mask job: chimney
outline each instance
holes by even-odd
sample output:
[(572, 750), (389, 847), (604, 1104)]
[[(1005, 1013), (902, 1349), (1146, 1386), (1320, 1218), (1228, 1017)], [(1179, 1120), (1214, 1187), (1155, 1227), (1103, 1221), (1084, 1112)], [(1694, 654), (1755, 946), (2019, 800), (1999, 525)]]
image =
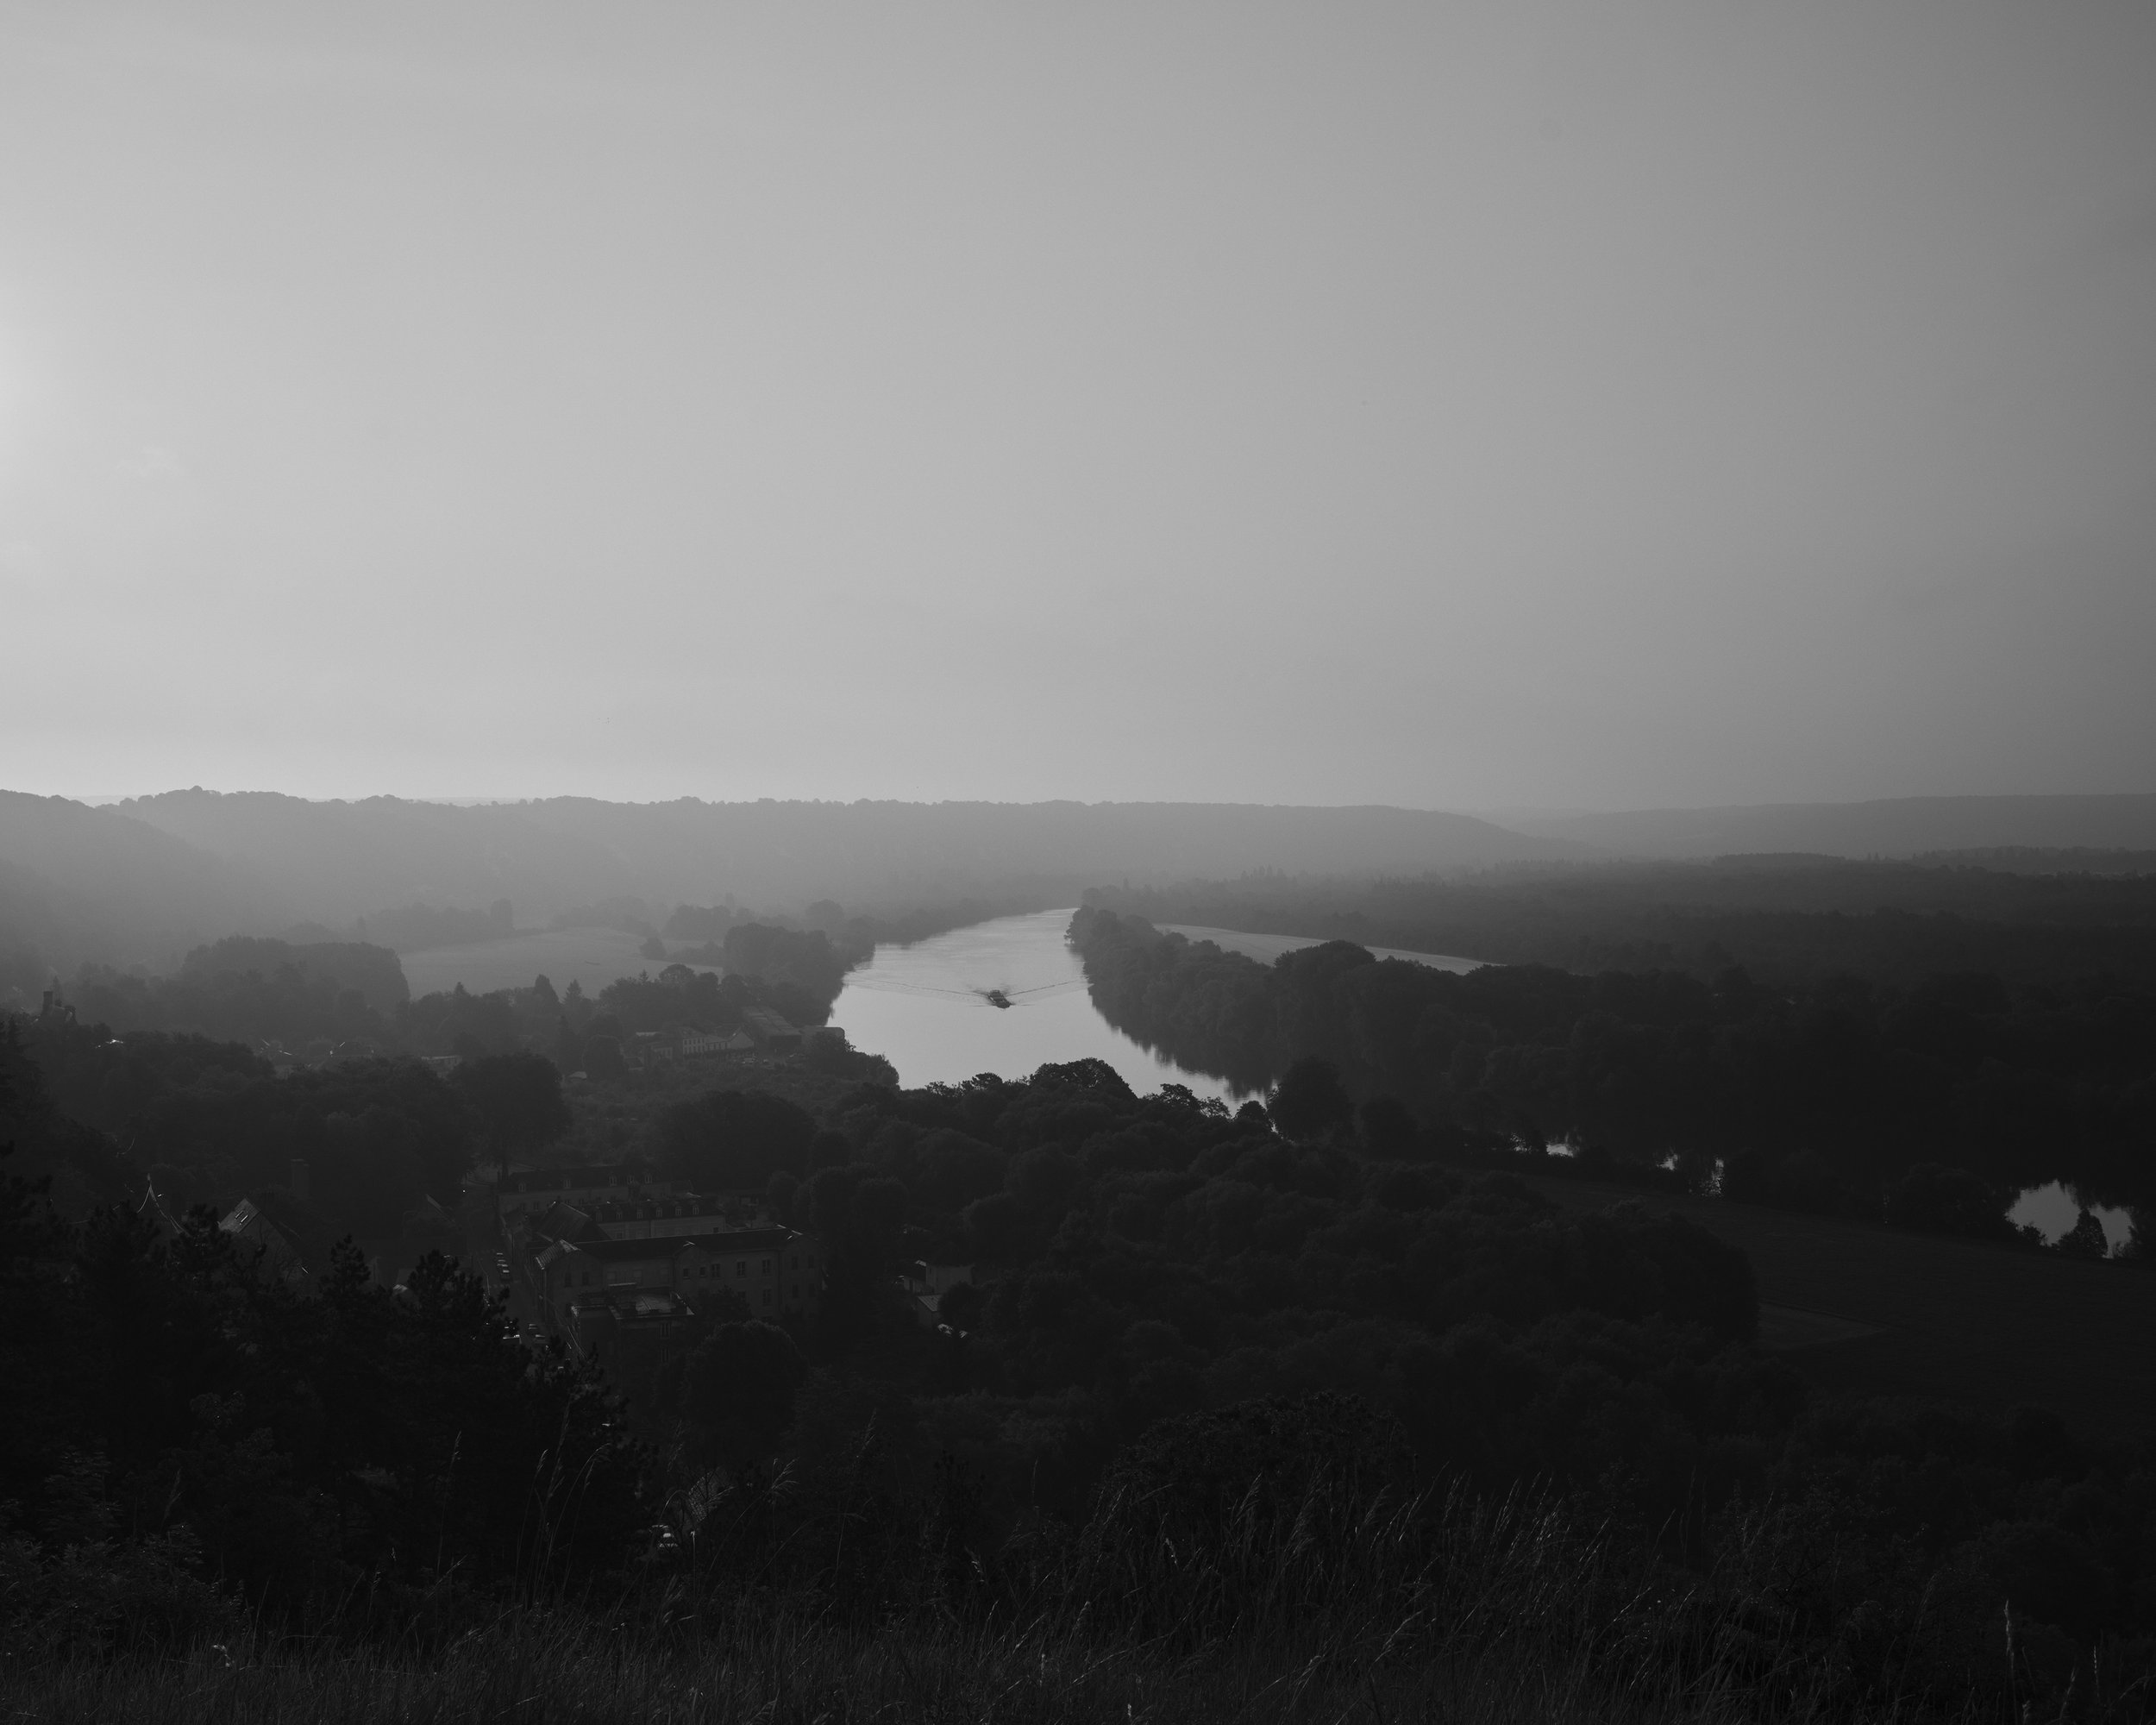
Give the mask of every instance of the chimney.
[(304, 1159), (294, 1157), (290, 1162), (289, 1189), (294, 1196), (303, 1201), (310, 1200), (309, 1166)]

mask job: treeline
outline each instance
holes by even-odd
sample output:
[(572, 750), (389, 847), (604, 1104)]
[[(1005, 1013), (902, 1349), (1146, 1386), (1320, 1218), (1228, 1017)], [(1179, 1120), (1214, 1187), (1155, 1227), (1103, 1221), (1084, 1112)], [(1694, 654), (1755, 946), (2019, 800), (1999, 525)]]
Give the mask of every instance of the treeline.
[(221, 1040), (340, 1043), (359, 1038), (387, 1044), (395, 1038), (397, 1016), (411, 1000), (398, 955), (385, 947), (347, 942), (297, 944), (279, 939), (231, 937), (190, 951), (175, 976), (149, 977), (124, 974), (105, 967), (86, 967), (67, 994), (78, 1019), (122, 1032), (141, 1030), (194, 1032)]
[(581, 1042), (593, 1036), (610, 1038), (676, 1027), (731, 1031), (749, 1007), (767, 1007), (799, 1026), (822, 1024), (849, 966), (822, 931), (792, 931), (747, 921), (728, 929), (719, 957), (730, 973), (723, 980), (680, 963), (611, 984), (592, 1001), (573, 981), (564, 996), (542, 975), (531, 987), (473, 994), (462, 987), (413, 1000), (396, 952), (380, 945), (232, 937), (189, 952), (176, 976), (147, 978), (90, 966), (65, 994), (77, 1019), (119, 1034), (162, 1031), (282, 1048), (294, 1057), (372, 1053), (474, 1054), (529, 1048), (561, 1056), (567, 1070), (583, 1065)]
[(446, 1079), (412, 1058), (372, 1058), (283, 1074), (242, 1047), (190, 1035), (138, 1032), (119, 1040), (78, 1024), (35, 1024), (26, 1038), (14, 1021), (0, 1025), (0, 1087), (34, 1103), (0, 1112), (0, 1140), (16, 1139), (31, 1171), (53, 1181), (60, 1213), (78, 1219), (103, 1205), (160, 1208), (176, 1219), (197, 1202), (225, 1210), (242, 1197), (253, 1200), (297, 1248), (312, 1272), (328, 1269), (330, 1245), (345, 1234), (369, 1239), (399, 1234), (419, 1215), (441, 1242), (461, 1249), (463, 1230), (455, 1222), (466, 1174), (479, 1157), (530, 1154), (568, 1124), (557, 1069), (540, 1057), (513, 1052), (474, 1058)]
[(1445, 879), (1331, 881), (1269, 874), (1161, 889), (1092, 891), (1086, 902), (1152, 921), (1333, 939), (1516, 965), (1538, 964), (1581, 971), (1677, 969), (1708, 981), (1734, 965), (1775, 986), (1853, 975), (1883, 987), (1909, 988), (1938, 974), (1988, 972), (2009, 984), (2063, 987), (2106, 974), (2156, 988), (2156, 872), (2114, 875), (1797, 856), (1731, 856), (1712, 862), (1520, 867)]
[(1112, 1024), (1180, 1063), (1259, 1088), (1303, 1057), (1330, 1061), (1358, 1095), (1398, 1097), (1442, 1151), (1476, 1136), (1538, 1145), (1560, 1139), (1595, 1155), (1650, 1167), (1674, 1157), (1702, 1180), (1719, 1159), (1814, 1207), (1879, 1215), (1886, 1185), (1921, 1164), (1969, 1170), (1997, 1189), (2065, 1177), (2103, 1201), (2149, 1206), (2156, 1189), (2156, 989), (2098, 975), (2067, 988), (2010, 987), (1996, 975), (1942, 975), (1904, 989), (1846, 977), (1767, 988), (1737, 967), (1708, 982), (1676, 969), (1582, 975), (1539, 965), (1490, 967), (1460, 975), (1372, 955), (1345, 941), (1293, 951), (1269, 966), (1101, 908), (1081, 909), (1071, 926), (1095, 1002)]
[[(1050, 908), (1056, 900), (1031, 895), (993, 899), (968, 899), (916, 906), (904, 911), (849, 913), (836, 900), (820, 900), (808, 906), (798, 918), (720, 906), (676, 906), (661, 930), (668, 939), (702, 943), (695, 951), (674, 956), (718, 963), (768, 975), (789, 975), (806, 987), (828, 987), (833, 997), (843, 972), (867, 962), (879, 944), (906, 944), (995, 918)], [(762, 925), (748, 947), (736, 947), (734, 937), (754, 925)], [(767, 968), (774, 963), (789, 968), (775, 970)]]

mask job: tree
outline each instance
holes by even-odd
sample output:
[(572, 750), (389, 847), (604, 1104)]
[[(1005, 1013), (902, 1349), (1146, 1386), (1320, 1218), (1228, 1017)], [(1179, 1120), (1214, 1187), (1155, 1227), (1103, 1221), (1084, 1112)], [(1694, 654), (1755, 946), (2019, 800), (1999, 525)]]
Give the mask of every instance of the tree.
[(683, 1361), (677, 1407), (699, 1459), (739, 1470), (768, 1458), (793, 1421), (795, 1397), (807, 1370), (791, 1338), (774, 1325), (751, 1321), (724, 1323)]
[(489, 1157), (505, 1173), (512, 1156), (527, 1155), (559, 1137), (570, 1123), (569, 1111), (561, 1094), (560, 1072), (552, 1062), (535, 1053), (489, 1055), (464, 1062), (451, 1080), (482, 1120)]
[(668, 1177), (699, 1191), (762, 1190), (774, 1174), (785, 1170), (801, 1179), (810, 1172), (817, 1131), (815, 1120), (798, 1105), (769, 1093), (721, 1089), (671, 1108), (660, 1123), (660, 1162)]
[(1275, 1088), (1269, 1101), (1271, 1120), (1287, 1136), (1293, 1138), (1319, 1138), (1346, 1126), (1354, 1120), (1355, 1105), (1335, 1069), (1327, 1061), (1307, 1056), (1291, 1065)]
[(980, 1289), (970, 1283), (961, 1283), (949, 1289), (942, 1295), (938, 1306), (938, 1317), (956, 1331), (968, 1333), (978, 1327), (986, 1302)]
[(1380, 1095), (1364, 1103), (1359, 1112), (1363, 1139), (1370, 1155), (1383, 1160), (1412, 1160), (1417, 1156), (1419, 1134), (1413, 1115), (1396, 1097)]

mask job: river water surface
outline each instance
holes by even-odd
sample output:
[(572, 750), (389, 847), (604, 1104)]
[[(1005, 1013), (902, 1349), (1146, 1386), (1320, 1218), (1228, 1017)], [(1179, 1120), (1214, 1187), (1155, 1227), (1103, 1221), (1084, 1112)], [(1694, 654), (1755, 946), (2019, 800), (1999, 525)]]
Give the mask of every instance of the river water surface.
[[(1239, 1095), (1225, 1080), (1187, 1070), (1154, 1055), (1109, 1026), (1089, 1000), (1078, 958), (1063, 938), (1074, 911), (1062, 909), (987, 921), (906, 946), (881, 945), (869, 963), (849, 973), (830, 1016), (855, 1047), (889, 1058), (904, 1086), (959, 1082), (988, 1071), (1009, 1079), (1026, 1076), (1041, 1065), (1093, 1057), (1106, 1061), (1141, 1095), (1170, 1082), (1232, 1102)], [(998, 989), (1013, 1002), (1006, 1010), (993, 1005), (985, 995)]]

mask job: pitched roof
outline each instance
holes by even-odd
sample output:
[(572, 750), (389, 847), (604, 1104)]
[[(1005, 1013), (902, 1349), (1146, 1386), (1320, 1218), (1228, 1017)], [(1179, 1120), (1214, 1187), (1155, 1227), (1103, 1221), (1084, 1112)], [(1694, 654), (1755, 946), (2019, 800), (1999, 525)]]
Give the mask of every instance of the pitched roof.
[(579, 1239), (604, 1238), (603, 1231), (590, 1214), (564, 1200), (557, 1199), (531, 1217), (528, 1224), (534, 1233), (553, 1239)]
[(653, 1239), (563, 1240), (541, 1255), (541, 1263), (553, 1263), (555, 1255), (586, 1254), (599, 1263), (629, 1262), (672, 1257), (693, 1250), (710, 1255), (776, 1250), (802, 1237), (791, 1228), (774, 1227), (715, 1234), (657, 1237)]
[(300, 1254), (289, 1239), (251, 1200), (243, 1199), (219, 1221), (220, 1231), (258, 1248), (264, 1261), (273, 1266), (288, 1281), (304, 1282), (309, 1274)]
[(651, 1171), (638, 1164), (611, 1164), (531, 1170), (510, 1173), (499, 1187), (505, 1195), (586, 1191), (650, 1183)]

